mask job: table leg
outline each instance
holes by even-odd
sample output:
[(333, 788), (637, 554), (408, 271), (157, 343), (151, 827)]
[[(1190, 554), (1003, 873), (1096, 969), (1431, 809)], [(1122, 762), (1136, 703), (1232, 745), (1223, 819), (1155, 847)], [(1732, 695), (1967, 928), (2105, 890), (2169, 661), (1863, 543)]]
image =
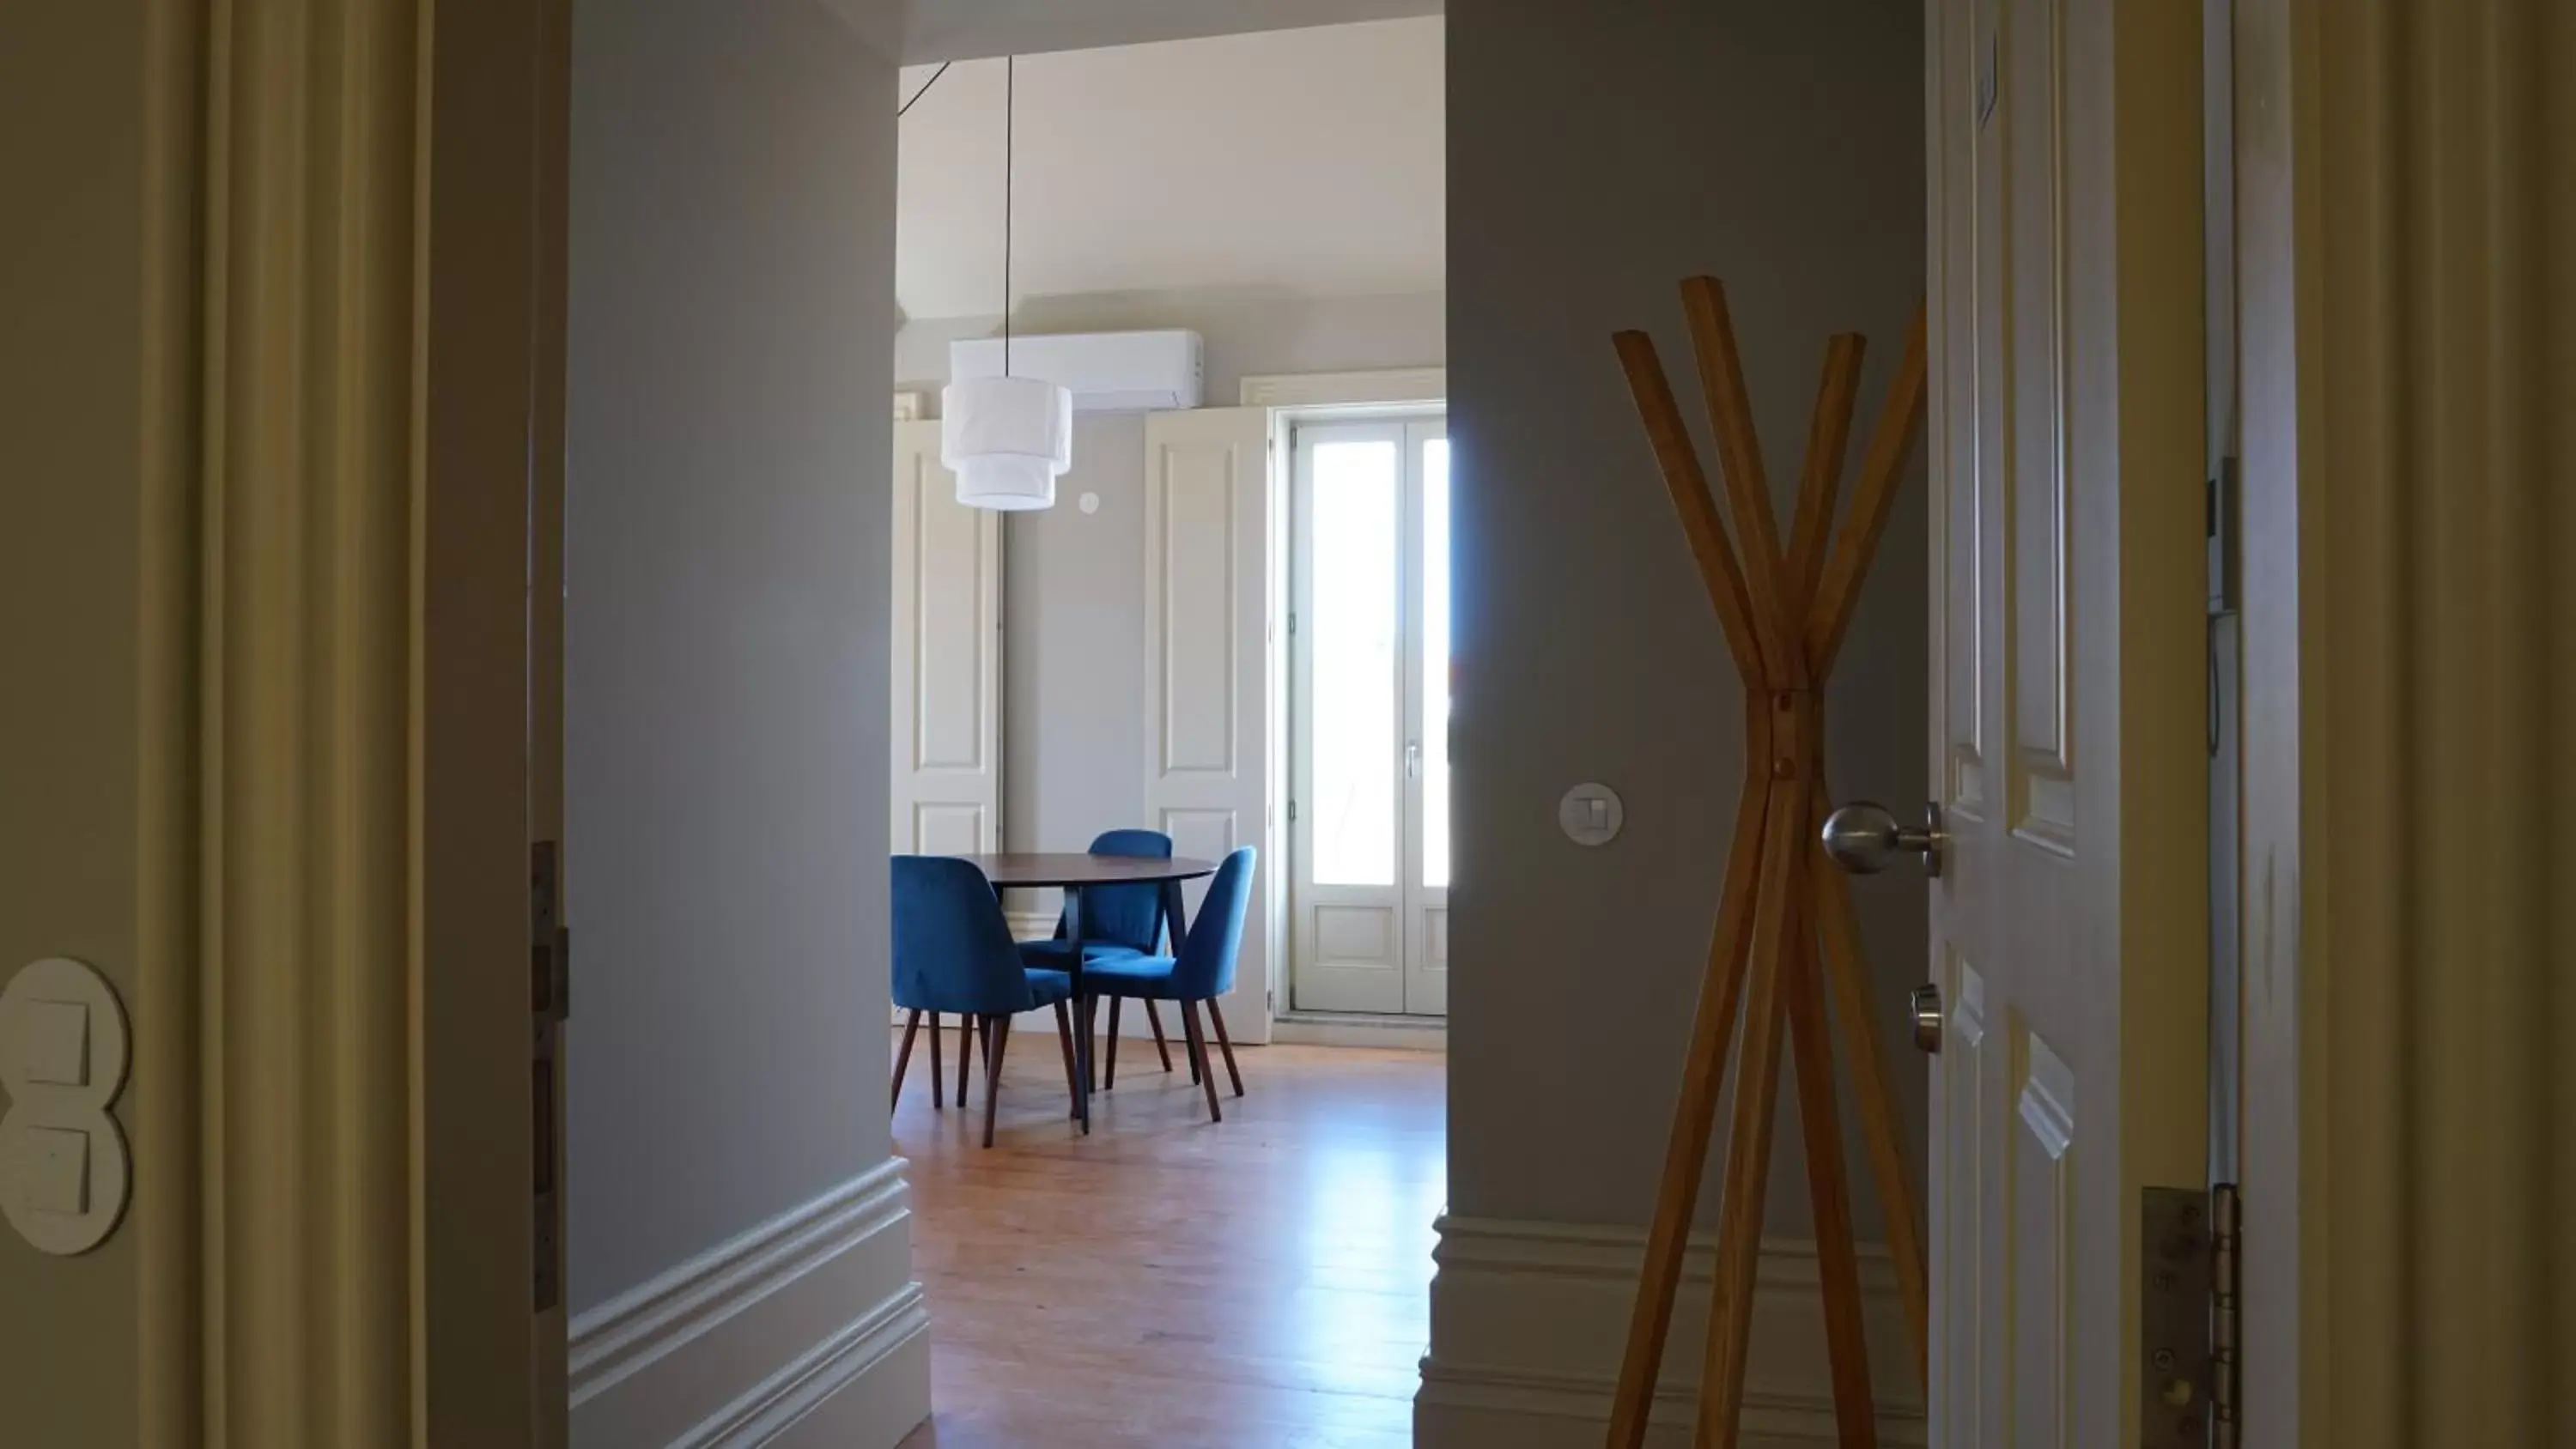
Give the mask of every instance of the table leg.
[(1080, 887), (1066, 886), (1064, 890), (1064, 914), (1070, 958), (1068, 968), (1072, 986), (1072, 1008), (1075, 1014), (1075, 1043), (1079, 1092), (1079, 1117), (1084, 1134), (1088, 1135), (1091, 1126), (1090, 1097), (1094, 1085), (1093, 1064), (1092, 1002), (1087, 992), (1084, 967), (1083, 913), (1080, 907)]
[(1181, 882), (1176, 880), (1163, 882), (1163, 910), (1168, 936), (1168, 952), (1174, 956), (1178, 955), (1186, 934), (1186, 918), (1185, 901)]

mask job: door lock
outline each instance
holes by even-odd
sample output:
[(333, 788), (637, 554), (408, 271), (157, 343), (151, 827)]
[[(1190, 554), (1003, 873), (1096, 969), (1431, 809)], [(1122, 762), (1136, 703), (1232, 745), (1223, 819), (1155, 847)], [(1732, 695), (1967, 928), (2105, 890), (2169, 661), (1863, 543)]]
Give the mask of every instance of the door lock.
[(1918, 1050), (1928, 1055), (1936, 1055), (1941, 1051), (1944, 1031), (1944, 1012), (1940, 989), (1937, 984), (1926, 983), (1914, 989), (1910, 996), (1913, 1042)]

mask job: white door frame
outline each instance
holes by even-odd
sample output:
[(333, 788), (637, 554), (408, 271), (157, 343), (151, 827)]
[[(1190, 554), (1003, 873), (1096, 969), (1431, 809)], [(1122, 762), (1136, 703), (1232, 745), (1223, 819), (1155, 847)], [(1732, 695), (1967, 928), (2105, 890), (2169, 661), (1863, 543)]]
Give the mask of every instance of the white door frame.
[[(2562, 559), (2576, 535), (2576, 468), (2561, 419), (2576, 405), (2562, 343), (2575, 327), (2567, 100), (2543, 79), (2576, 64), (2576, 29), (2499, 0), (2237, 0), (2235, 159), (2243, 474), (2243, 838), (2244, 1443), (2306, 1449), (2571, 1442), (2576, 1423), (2562, 1383), (2576, 1273), (2567, 1160), (2532, 1162), (2532, 1143), (2566, 1143), (2576, 1105), (2576, 1054), (2547, 1050), (2571, 1003), (2562, 913), (2576, 890), (2576, 858), (2529, 842), (2521, 825), (2576, 809), (2563, 761), (2575, 610), (2531, 538)], [(2557, 1365), (2535, 1328), (2555, 1317)]]
[(121, 1274), (145, 1312), (128, 1361), (137, 1442), (196, 1445), (216, 1426), (249, 1443), (298, 1424), (374, 1445), (522, 1448), (563, 1442), (559, 1312), (533, 1312), (529, 790), (552, 770), (557, 681), (531, 681), (531, 538), (551, 542), (561, 498), (564, 7), (410, 4), (148, 8), (137, 22), (132, 121), (139, 381), (130, 418), (140, 443), (130, 643), (137, 705), (133, 1018), (134, 1199), (106, 1262), (65, 1272)]

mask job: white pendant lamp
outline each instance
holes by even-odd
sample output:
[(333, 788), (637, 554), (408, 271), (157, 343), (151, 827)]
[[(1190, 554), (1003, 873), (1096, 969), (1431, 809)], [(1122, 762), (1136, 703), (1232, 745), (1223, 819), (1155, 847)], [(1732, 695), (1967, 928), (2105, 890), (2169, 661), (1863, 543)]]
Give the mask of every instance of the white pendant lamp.
[(1012, 376), (1010, 370), (1011, 191), (1015, 93), (1015, 57), (1006, 59), (1005, 218), (1003, 376), (955, 379), (942, 390), (942, 463), (955, 474), (957, 500), (965, 506), (1011, 511), (1049, 508), (1055, 502), (1056, 478), (1070, 468), (1072, 398), (1069, 389), (1042, 379)]

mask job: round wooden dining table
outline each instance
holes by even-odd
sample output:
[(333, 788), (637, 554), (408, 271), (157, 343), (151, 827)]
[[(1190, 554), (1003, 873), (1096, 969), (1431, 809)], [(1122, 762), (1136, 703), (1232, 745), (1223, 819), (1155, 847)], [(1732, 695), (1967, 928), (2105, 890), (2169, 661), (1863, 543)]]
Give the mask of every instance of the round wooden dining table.
[(1094, 1009), (1084, 985), (1081, 892), (1093, 886), (1151, 884), (1160, 886), (1164, 921), (1171, 950), (1177, 954), (1186, 929), (1182, 882), (1214, 874), (1218, 863), (1195, 858), (1110, 855), (1079, 852), (1003, 852), (957, 856), (978, 868), (998, 897), (1007, 888), (1059, 888), (1062, 892), (1074, 1005), (1078, 1114), (1084, 1133), (1090, 1130), (1090, 1096), (1094, 1080)]

